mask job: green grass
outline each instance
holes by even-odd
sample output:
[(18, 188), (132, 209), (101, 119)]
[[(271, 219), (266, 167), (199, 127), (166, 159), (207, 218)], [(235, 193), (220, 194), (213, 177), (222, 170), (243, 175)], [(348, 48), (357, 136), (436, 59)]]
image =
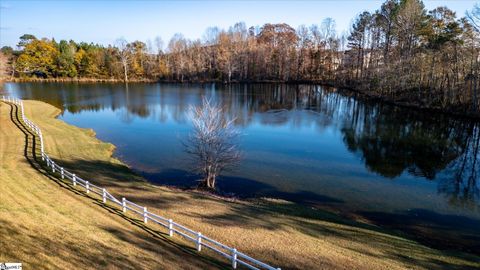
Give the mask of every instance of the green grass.
[[(134, 173), (126, 166), (111, 156), (114, 146), (95, 139), (93, 131), (71, 126), (55, 118), (61, 111), (45, 103), (36, 101), (25, 101), (26, 116), (42, 128), (47, 153), (60, 165), (95, 184), (106, 187), (113, 195), (147, 206), (150, 211), (172, 219), (193, 229), (272, 265), (288, 269), (480, 269), (480, 258), (469, 254), (432, 249), (396, 234), (371, 225), (342, 218), (332, 213), (280, 200), (264, 199), (245, 201), (220, 198), (193, 191), (185, 191), (152, 185)], [(10, 105), (1, 104), (1, 160), (2, 164), (0, 212), (2, 242), (10, 243), (11, 249), (1, 249), (0, 260), (29, 262), (32, 266), (44, 266), (51, 261), (68, 268), (68, 263), (88, 265), (89, 259), (104, 254), (98, 265), (112, 265), (113, 269), (127, 263), (117, 258), (124, 258), (132, 263), (145, 263), (136, 268), (187, 268), (187, 263), (194, 262), (197, 268), (210, 268), (219, 266), (211, 253), (205, 252), (207, 260), (195, 254), (186, 243), (175, 238), (174, 242), (157, 231), (151, 231), (152, 226), (144, 227), (141, 220), (124, 216), (115, 208), (103, 207), (101, 203), (73, 190), (57, 178), (45, 175), (45, 171), (34, 161), (31, 153), (24, 153), (26, 137), (10, 118)], [(46, 244), (36, 248), (37, 239), (25, 235), (38, 235)], [(28, 254), (36, 254), (41, 251), (45, 254), (41, 259)], [(176, 254), (173, 246), (185, 252)], [(78, 248), (82, 256), (73, 255)], [(76, 261), (68, 261), (68, 257), (75, 257)], [(19, 242), (23, 249), (15, 249)]]

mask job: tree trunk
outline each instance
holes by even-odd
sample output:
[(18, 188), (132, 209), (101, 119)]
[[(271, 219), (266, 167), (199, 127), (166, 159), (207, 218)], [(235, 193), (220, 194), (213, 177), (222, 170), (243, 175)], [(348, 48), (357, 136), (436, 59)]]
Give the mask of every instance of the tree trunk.
[(204, 173), (205, 173), (203, 182), (199, 185), (210, 189), (215, 189), (216, 175), (216, 174), (212, 168), (211, 169), (211, 165), (210, 165), (206, 167)]
[(473, 101), (472, 99), (473, 105), (473, 111), (476, 112), (477, 112), (478, 108), (477, 107), (477, 85), (479, 73), (478, 70), (479, 69), (478, 64), (478, 56), (475, 61), (475, 72), (473, 80)]
[(127, 66), (127, 64), (126, 63), (123, 64), (124, 68), (124, 81), (127, 82), (128, 82)]
[(210, 172), (209, 172), (204, 181), (204, 186), (210, 189), (215, 189), (215, 178), (216, 178), (214, 174)]
[(478, 70), (474, 76), (473, 83), (473, 97), (472, 101), (473, 109), (474, 112), (477, 112), (477, 90)]

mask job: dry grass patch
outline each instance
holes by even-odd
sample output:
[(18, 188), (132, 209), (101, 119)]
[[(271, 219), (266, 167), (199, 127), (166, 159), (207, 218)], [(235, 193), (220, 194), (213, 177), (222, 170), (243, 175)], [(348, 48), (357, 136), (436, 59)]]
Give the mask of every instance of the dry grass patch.
[(41, 168), (36, 165), (32, 155), (32, 136), (17, 121), (11, 122), (11, 106), (0, 102), (0, 262), (22, 262), (25, 269), (202, 269), (218, 269), (225, 265), (203, 256), (197, 255), (195, 251), (180, 242), (172, 242), (160, 233), (143, 228), (141, 222), (124, 218), (118, 210), (103, 206), (100, 201), (88, 197), (54, 178), (44, 175)]

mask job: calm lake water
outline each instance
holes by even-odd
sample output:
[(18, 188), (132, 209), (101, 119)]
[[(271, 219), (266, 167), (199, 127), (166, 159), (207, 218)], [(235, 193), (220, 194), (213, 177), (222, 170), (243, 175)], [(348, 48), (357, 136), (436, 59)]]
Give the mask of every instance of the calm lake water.
[(153, 182), (167, 185), (194, 186), (198, 177), (191, 173), (191, 164), (183, 150), (181, 140), (186, 138), (192, 127), (186, 113), (190, 105), (199, 105), (204, 95), (225, 106), (227, 115), (237, 118), (236, 125), (242, 133), (240, 144), (245, 157), (237, 168), (222, 175), (218, 184), (221, 191), (244, 197), (267, 196), (281, 198), (362, 216), (375, 223), (401, 229), (431, 243), (480, 253), (480, 125), (473, 121), (450, 117), (435, 113), (426, 113), (373, 102), (366, 102), (338, 90), (309, 85), (286, 85), (266, 84), (226, 86), (222, 85), (132, 84), (127, 87), (121, 84), (29, 83), (5, 83), (0, 91), (24, 99), (43, 100), (63, 110), (59, 118), (70, 124), (85, 128), (93, 128), (99, 138), (118, 146), (115, 155)]

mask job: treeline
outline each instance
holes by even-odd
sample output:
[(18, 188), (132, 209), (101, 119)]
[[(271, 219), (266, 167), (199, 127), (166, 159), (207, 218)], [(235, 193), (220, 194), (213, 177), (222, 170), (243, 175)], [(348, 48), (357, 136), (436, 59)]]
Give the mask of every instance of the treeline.
[(200, 81), (242, 82), (274, 81), (291, 82), (315, 82), (353, 88), (364, 93), (407, 104), (465, 112), (478, 112), (479, 98), (480, 7), (476, 6), (464, 17), (457, 17), (455, 13), (446, 7), (440, 7), (427, 12), (421, 0), (388, 0), (374, 13), (363, 12), (355, 18), (349, 33), (338, 34), (335, 29), (335, 22), (328, 17), (319, 25), (292, 27), (286, 24), (266, 24), (261, 27), (248, 27), (243, 23), (238, 23), (226, 30), (209, 28), (202, 39), (190, 40), (179, 34), (174, 35), (165, 48), (162, 39), (156, 38), (154, 46), (149, 42), (118, 40), (115, 45), (106, 46), (62, 40), (38, 39), (31, 35), (21, 36), (17, 52), (5, 46), (1, 51), (11, 56), (11, 75), (17, 78), (33, 77), (50, 78), (85, 78), (129, 80)]
[(422, 2), (417, 0), (409, 0), (395, 1), (386, 1), (376, 13), (363, 12), (355, 20), (348, 38), (348, 49), (344, 55), (343, 61), (337, 72), (337, 77), (345, 82), (348, 86), (396, 101), (402, 101), (408, 104), (412, 103), (423, 107), (446, 108), (457, 111), (478, 111), (479, 104), (478, 99), (480, 16), (480, 6), (475, 6), (471, 12), (467, 13), (467, 17), (457, 18), (455, 13), (446, 7), (439, 7), (430, 11), (426, 11)]
[[(10, 56), (11, 67), (9, 72), (11, 77), (20, 78), (67, 78), (110, 79), (124, 79), (124, 71), (122, 59), (122, 52), (118, 47), (110, 45), (106, 47), (98, 44), (62, 40), (58, 42), (53, 39), (37, 39), (34, 35), (26, 34), (20, 37), (20, 41), (17, 46), (20, 49), (16, 51), (9, 47), (4, 47), (1, 49), (3, 53)], [(147, 60), (155, 57), (145, 51), (145, 43), (138, 41), (128, 44), (128, 62), (126, 63), (129, 73), (134, 79), (153, 78), (159, 74), (154, 74), (149, 68), (154, 68), (154, 63)], [(127, 48), (123, 51), (127, 52)]]

